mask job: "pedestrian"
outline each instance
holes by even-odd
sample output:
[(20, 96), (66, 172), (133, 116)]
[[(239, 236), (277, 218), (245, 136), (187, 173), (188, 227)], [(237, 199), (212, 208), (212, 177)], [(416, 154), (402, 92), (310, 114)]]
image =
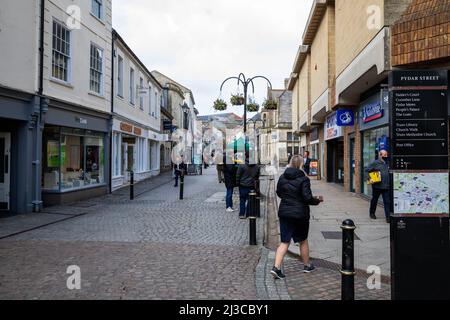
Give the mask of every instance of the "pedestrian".
[(178, 181), (180, 176), (185, 174), (186, 166), (184, 163), (184, 160), (182, 155), (181, 158), (181, 163), (177, 164), (174, 164), (173, 167), (175, 179), (175, 183), (174, 187), (178, 187)]
[(290, 164), (292, 157), (291, 153), (288, 153), (288, 166)]
[[(218, 178), (219, 184), (223, 182), (224, 180), (224, 165), (225, 167), (224, 161), (219, 161), (221, 162), (216, 165), (216, 166)], [(223, 155), (223, 159), (225, 160), (226, 154), (225, 156), (225, 152)]]
[(260, 169), (259, 165), (255, 164), (243, 164), (238, 167), (237, 173), (237, 184), (239, 188), (240, 198), (240, 208), (239, 215), (240, 219), (246, 219), (248, 215), (248, 206), (249, 194), (251, 190), (256, 190), (257, 186), (257, 182), (259, 179), (260, 173)]
[(233, 212), (235, 211), (233, 207), (233, 197), (234, 189), (237, 185), (236, 180), (237, 167), (235, 162), (234, 159), (234, 155), (231, 155), (229, 158), (224, 160), (224, 180), (226, 188), (226, 211), (229, 212)]
[(311, 161), (310, 157), (310, 153), (309, 151), (305, 151), (304, 154), (304, 164), (303, 169), (305, 173), (309, 176), (310, 174), (310, 165)]
[[(388, 152), (385, 150), (381, 150), (379, 153), (379, 158), (369, 165), (365, 170), (365, 178), (368, 183), (372, 185), (372, 197), (370, 207), (370, 219), (377, 219), (376, 215), (376, 211), (380, 195), (382, 196), (383, 200), (386, 222), (390, 224), (390, 208), (391, 204), (390, 193), (390, 180), (388, 158)], [(375, 181), (370, 177), (370, 173), (378, 173), (381, 178), (381, 181)]]
[(275, 263), (271, 273), (275, 279), (284, 279), (285, 277), (281, 269), (284, 258), (290, 246), (291, 240), (300, 244), (300, 252), (304, 265), (304, 272), (309, 273), (315, 270), (314, 264), (310, 263), (308, 238), (310, 214), (310, 205), (316, 206), (323, 202), (323, 197), (314, 197), (311, 190), (311, 183), (305, 172), (302, 169), (304, 159), (300, 156), (296, 155), (292, 159), (289, 167), (279, 179), (277, 187), (277, 194), (281, 199), (278, 213), (280, 226), (281, 239), (281, 243), (277, 249)]

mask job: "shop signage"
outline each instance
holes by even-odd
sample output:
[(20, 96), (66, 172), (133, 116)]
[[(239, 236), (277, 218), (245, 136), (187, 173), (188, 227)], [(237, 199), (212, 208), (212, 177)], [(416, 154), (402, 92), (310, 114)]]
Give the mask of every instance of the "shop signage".
[(392, 94), (392, 123), (391, 132), (392, 136), (393, 170), (448, 170), (448, 128), (447, 105), (447, 72), (433, 71), (398, 71), (391, 74), (390, 83)]
[(86, 125), (88, 124), (88, 120), (84, 118), (78, 117), (76, 117), (76, 121), (81, 124)]
[(163, 126), (164, 130), (172, 130), (172, 121), (166, 120), (163, 121)]
[(137, 136), (141, 136), (142, 134), (142, 129), (138, 128), (139, 127), (134, 127), (134, 134), (139, 135)]
[(315, 142), (313, 141), (318, 141), (319, 139), (319, 129), (318, 127), (314, 127), (311, 132), (310, 135), (310, 141)]
[(338, 110), (337, 113), (337, 125), (341, 127), (344, 126), (354, 126), (355, 122), (354, 117), (354, 112), (351, 110)]
[(338, 126), (337, 121), (337, 114), (336, 112), (326, 118), (325, 129), (325, 140), (329, 140), (337, 138), (343, 136), (343, 132), (342, 127)]
[(381, 102), (375, 102), (377, 103), (370, 104), (362, 108), (363, 115), (363, 119), (364, 123), (368, 123), (381, 118), (384, 116), (384, 110), (383, 110)]
[(132, 133), (133, 131), (133, 126), (127, 123), (123, 122), (121, 122), (120, 125), (120, 130), (126, 132)]

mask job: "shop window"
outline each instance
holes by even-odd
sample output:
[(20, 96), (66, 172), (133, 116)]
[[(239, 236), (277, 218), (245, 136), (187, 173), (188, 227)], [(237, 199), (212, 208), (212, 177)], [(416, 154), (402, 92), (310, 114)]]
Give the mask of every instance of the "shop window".
[[(365, 168), (378, 158), (378, 154), (380, 150), (380, 139), (384, 136), (389, 137), (389, 127), (384, 127), (382, 128), (365, 131), (363, 134), (363, 166), (362, 168), (363, 172), (362, 176), (364, 180), (364, 172)], [(364, 181), (362, 181), (363, 189), (363, 193), (368, 196), (371, 196), (372, 192), (372, 188)]]
[(100, 133), (96, 133), (79, 129), (60, 128), (56, 127), (45, 128), (44, 135), (44, 153), (45, 157), (43, 171), (43, 189), (54, 191), (64, 191), (102, 184), (104, 183), (104, 135)]

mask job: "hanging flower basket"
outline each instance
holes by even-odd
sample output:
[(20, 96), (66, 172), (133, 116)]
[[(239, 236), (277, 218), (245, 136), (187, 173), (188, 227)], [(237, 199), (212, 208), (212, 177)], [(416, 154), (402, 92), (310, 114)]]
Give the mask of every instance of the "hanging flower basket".
[(267, 110), (277, 110), (278, 106), (278, 105), (277, 101), (271, 100), (266, 100), (263, 105), (263, 107)]
[(230, 101), (233, 106), (240, 106), (245, 104), (245, 100), (243, 95), (236, 94), (238, 95), (232, 95)]
[(223, 111), (227, 109), (227, 104), (224, 100), (220, 99), (217, 99), (214, 103), (213, 108), (218, 111)]
[(258, 112), (260, 108), (260, 105), (256, 103), (251, 103), (247, 105), (247, 111), (250, 112)]

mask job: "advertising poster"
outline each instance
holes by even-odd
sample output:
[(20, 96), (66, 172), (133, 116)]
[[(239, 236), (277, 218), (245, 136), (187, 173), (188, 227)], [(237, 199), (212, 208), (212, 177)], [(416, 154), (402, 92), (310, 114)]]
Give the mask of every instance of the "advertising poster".
[(47, 144), (47, 166), (50, 168), (55, 168), (59, 167), (59, 141), (48, 141)]
[(449, 178), (448, 173), (394, 173), (394, 212), (397, 214), (449, 214)]
[(310, 162), (310, 176), (318, 176), (318, 161), (316, 160), (314, 160)]

